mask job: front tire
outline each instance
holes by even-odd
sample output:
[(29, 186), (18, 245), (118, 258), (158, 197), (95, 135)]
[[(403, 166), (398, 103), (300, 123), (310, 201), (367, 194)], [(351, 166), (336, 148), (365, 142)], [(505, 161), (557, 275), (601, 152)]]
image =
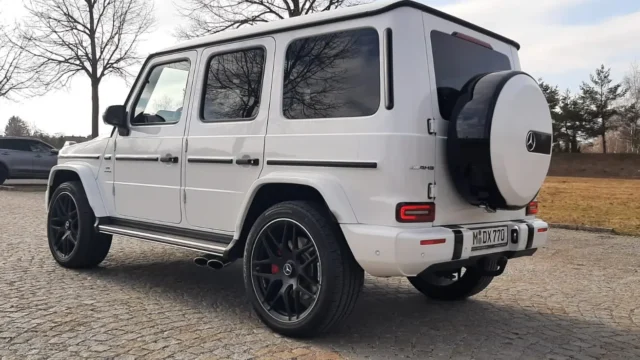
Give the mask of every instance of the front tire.
[(47, 231), (49, 247), (54, 259), (62, 266), (68, 268), (89, 268), (94, 267), (101, 263), (108, 254), (111, 244), (111, 235), (97, 233), (94, 228), (95, 217), (81, 183), (76, 181), (62, 183), (52, 195), (47, 219)]
[[(465, 268), (462, 274), (463, 268), (458, 272), (453, 272), (449, 274), (438, 273), (420, 274), (414, 277), (408, 277), (409, 282), (419, 291), (431, 299), (443, 301), (459, 301), (475, 295), (486, 289), (493, 279), (493, 276), (482, 276), (476, 268)], [(495, 261), (490, 261), (489, 267), (495, 269), (496, 267)]]
[(0, 165), (0, 185), (1, 185), (7, 180), (8, 176), (8, 170), (2, 165)]
[(364, 282), (364, 272), (354, 259), (337, 224), (330, 219), (329, 213), (316, 204), (303, 201), (291, 201), (277, 204), (266, 211), (256, 220), (249, 234), (244, 254), (244, 279), (247, 296), (254, 310), (263, 323), (280, 334), (293, 337), (309, 337), (326, 331), (346, 318), (352, 311)]

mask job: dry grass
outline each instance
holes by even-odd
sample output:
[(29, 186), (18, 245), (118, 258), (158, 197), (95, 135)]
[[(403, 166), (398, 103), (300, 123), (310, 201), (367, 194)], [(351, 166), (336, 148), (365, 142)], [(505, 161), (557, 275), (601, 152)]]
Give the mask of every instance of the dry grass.
[(562, 177), (548, 177), (542, 189), (538, 198), (540, 202), (540, 217), (546, 221), (553, 223), (573, 224), (612, 228), (618, 233), (640, 235), (640, 180), (592, 178)]

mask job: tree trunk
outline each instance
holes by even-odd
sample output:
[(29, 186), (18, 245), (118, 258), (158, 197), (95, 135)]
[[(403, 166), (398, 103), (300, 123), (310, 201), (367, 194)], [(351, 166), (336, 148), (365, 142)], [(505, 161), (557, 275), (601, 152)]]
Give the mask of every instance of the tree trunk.
[(574, 136), (571, 140), (570, 146), (571, 148), (570, 152), (573, 153), (579, 153), (580, 151), (578, 143), (578, 139), (575, 137)]
[(99, 133), (99, 82), (92, 80), (91, 84), (92, 94), (92, 134), (91, 132), (92, 139), (98, 137)]
[(602, 135), (602, 141), (603, 153), (607, 154), (607, 146), (606, 139), (606, 135), (604, 132)]

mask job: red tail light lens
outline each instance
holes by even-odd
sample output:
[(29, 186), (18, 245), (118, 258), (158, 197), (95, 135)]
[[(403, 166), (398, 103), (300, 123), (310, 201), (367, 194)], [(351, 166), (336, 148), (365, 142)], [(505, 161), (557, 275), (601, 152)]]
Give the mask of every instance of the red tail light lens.
[(531, 201), (526, 208), (526, 215), (537, 215), (538, 213), (538, 201)]
[(401, 223), (418, 222), (433, 222), (435, 219), (435, 203), (399, 203), (396, 208), (396, 220)]

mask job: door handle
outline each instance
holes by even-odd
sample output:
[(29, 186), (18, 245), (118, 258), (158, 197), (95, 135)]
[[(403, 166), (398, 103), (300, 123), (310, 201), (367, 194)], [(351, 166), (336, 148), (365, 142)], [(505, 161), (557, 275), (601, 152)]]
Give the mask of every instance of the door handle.
[(179, 159), (177, 156), (175, 157), (170, 154), (168, 154), (159, 158), (160, 162), (167, 163), (178, 163)]
[(236, 164), (239, 165), (245, 165), (258, 166), (259, 164), (259, 159), (257, 158), (242, 158), (240, 159), (236, 159)]

